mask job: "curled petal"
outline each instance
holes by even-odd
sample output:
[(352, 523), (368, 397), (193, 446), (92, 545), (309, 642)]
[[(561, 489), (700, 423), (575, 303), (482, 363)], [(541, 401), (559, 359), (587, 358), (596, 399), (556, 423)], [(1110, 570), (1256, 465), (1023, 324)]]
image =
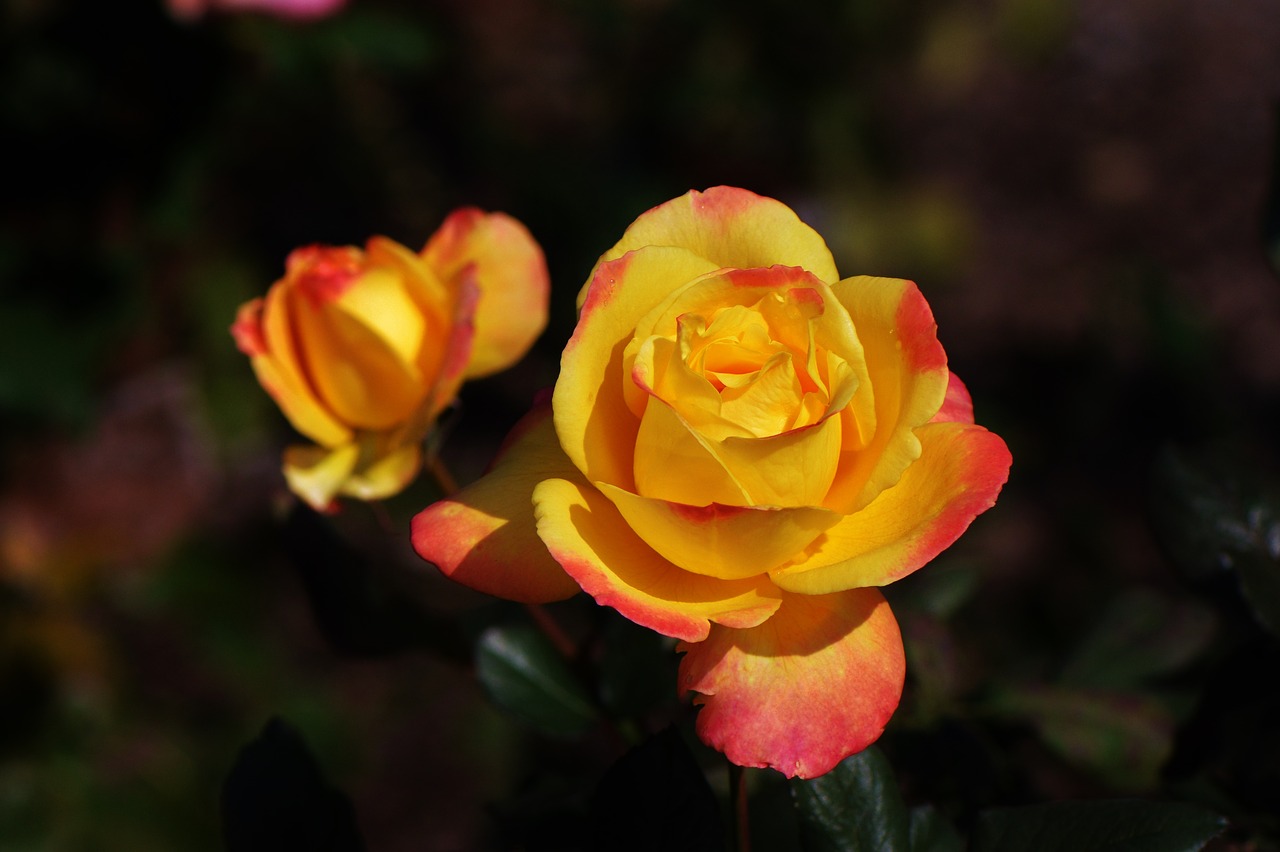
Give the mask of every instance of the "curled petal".
[(411, 482), (421, 469), (422, 455), (419, 444), (415, 442), (395, 448), (359, 467), (341, 486), (340, 493), (366, 501), (383, 499), (399, 493)]
[(429, 506), (412, 519), (412, 540), (415, 550), (450, 578), (487, 594), (527, 603), (543, 603), (570, 597), (580, 589), (551, 557), (536, 533), (531, 496), (537, 483), (549, 477), (573, 475), (573, 469), (557, 444), (549, 408), (541, 405), (516, 425), (489, 473), (455, 494)]
[(900, 481), (860, 511), (850, 515), (821, 534), (803, 557), (771, 574), (775, 583), (789, 591), (807, 594), (823, 594), (857, 587), (886, 585), (920, 568), (953, 543), (980, 513), (991, 507), (1008, 475), (1012, 457), (1002, 439), (981, 427), (963, 423), (932, 423), (915, 430), (923, 448), (920, 458), (906, 470)]
[(946, 394), (942, 406), (930, 422), (956, 422), (970, 424), (974, 423), (974, 412), (972, 400), (967, 388), (957, 375), (949, 372)]
[(862, 448), (844, 453), (825, 505), (845, 513), (856, 512), (874, 499), (877, 494), (893, 485), (919, 455), (920, 447), (913, 430), (932, 419), (942, 406), (948, 387), (946, 356), (936, 336), (936, 325), (928, 304), (913, 282), (897, 279), (860, 276), (840, 281), (831, 288), (848, 310), (862, 344), (874, 402), (874, 430)]
[(557, 432), (566, 454), (590, 481), (603, 481), (632, 490), (632, 451), (639, 424), (624, 398), (624, 381), (631, 381), (623, 366), (623, 351), (635, 332), (637, 321), (682, 282), (688, 282), (714, 269), (708, 262), (680, 248), (657, 248), (638, 251), (600, 266), (594, 275), (576, 328), (563, 353), (553, 401)]
[(788, 560), (807, 546), (825, 529), (837, 522), (842, 516), (820, 507), (749, 507), (720, 505), (690, 506), (640, 496), (600, 482), (597, 487), (613, 503), (632, 530), (660, 555), (688, 571), (722, 579), (742, 579), (762, 574)]
[(700, 641), (708, 635), (711, 622), (740, 627), (754, 626), (768, 618), (779, 605), (779, 594), (765, 576), (736, 580), (723, 580), (688, 572), (669, 562), (645, 544), (628, 525), (613, 504), (590, 485), (579, 480), (553, 479), (541, 483), (533, 490), (538, 533), (555, 559), (598, 604), (612, 606), (628, 619), (663, 634), (688, 641)]
[(468, 378), (486, 375), (509, 366), (521, 358), (544, 329), (547, 319), (549, 279), (542, 251), (527, 229), (518, 221), (502, 213), (487, 214), (476, 208), (467, 207), (454, 211), (429, 240), (422, 253), (423, 259), (446, 281), (453, 281), (467, 269), (480, 289), (481, 297), (475, 320), (475, 340), (466, 372)]
[(352, 474), (359, 459), (359, 447), (353, 443), (332, 449), (314, 446), (295, 445), (285, 449), (283, 471), (289, 489), (318, 511), (328, 511), (343, 485)]
[(836, 282), (838, 274), (830, 252), (822, 238), (786, 205), (739, 188), (720, 186), (702, 192), (694, 191), (653, 208), (640, 216), (626, 231), (620, 241), (600, 258), (602, 263), (613, 260), (628, 252), (647, 246), (671, 246), (683, 248), (711, 262), (715, 268), (746, 269), (779, 265), (804, 268), (826, 282)]
[(695, 703), (702, 704), (696, 724), (699, 737), (740, 766), (773, 767), (789, 777), (813, 778), (830, 770), (842, 759), (865, 748), (879, 737), (900, 700), (905, 674), (904, 653), (897, 622), (878, 589), (859, 589), (837, 594), (811, 597), (786, 594), (778, 611), (765, 624), (749, 629), (713, 628), (705, 641), (681, 644), (680, 682), (682, 690), (695, 692)]

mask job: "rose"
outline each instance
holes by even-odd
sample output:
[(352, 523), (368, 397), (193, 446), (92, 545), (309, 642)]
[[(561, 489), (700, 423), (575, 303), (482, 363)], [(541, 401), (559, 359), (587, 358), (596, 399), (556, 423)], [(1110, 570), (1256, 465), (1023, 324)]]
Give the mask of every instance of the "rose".
[(550, 407), (539, 407), (517, 428), (487, 476), (415, 517), (413, 536), (418, 552), (454, 579), (495, 595), (532, 602), (554, 600), (580, 588), (639, 624), (681, 640), (680, 685), (697, 694), (699, 736), (740, 765), (775, 767), (790, 776), (814, 777), (876, 740), (899, 701), (905, 672), (898, 625), (878, 589), (931, 561), (991, 505), (1007, 476), (1011, 456), (999, 437), (974, 424), (969, 394), (947, 366), (930, 309), (913, 283), (869, 276), (840, 279), (823, 240), (780, 202), (724, 186), (676, 199), (643, 214), (599, 260), (580, 298), (580, 320), (564, 352)]
[(256, 376), (295, 428), (316, 443), (287, 449), (283, 472), (291, 489), (315, 508), (326, 509), (338, 494), (369, 500), (396, 494), (418, 473), (422, 463), (421, 442), (442, 410), (454, 400), (462, 380), (502, 370), (521, 358), (545, 325), (548, 282), (542, 251), (521, 223), (505, 215), (465, 207), (451, 214), (418, 255), (388, 238), (372, 237), (365, 248), (312, 246), (293, 250), (286, 263), (286, 274), (265, 295), (241, 306), (231, 331), (239, 347), (250, 359)]

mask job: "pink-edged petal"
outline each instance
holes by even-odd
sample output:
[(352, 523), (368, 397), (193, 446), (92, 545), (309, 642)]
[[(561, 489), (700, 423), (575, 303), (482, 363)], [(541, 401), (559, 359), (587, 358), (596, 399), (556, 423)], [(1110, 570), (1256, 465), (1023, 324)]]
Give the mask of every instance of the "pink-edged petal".
[(820, 536), (800, 560), (771, 574), (775, 584), (788, 591), (809, 594), (824, 594), (852, 588), (888, 584), (923, 566), (954, 542), (980, 513), (991, 507), (1008, 475), (1012, 457), (1002, 439), (979, 426), (962, 423), (932, 423), (915, 430), (923, 451), (897, 483), (859, 511), (848, 516)]
[(643, 214), (627, 229), (619, 242), (602, 256), (601, 262), (613, 260), (630, 251), (647, 246), (674, 246), (686, 249), (710, 262), (717, 268), (745, 269), (778, 265), (802, 267), (828, 283), (839, 279), (833, 259), (823, 239), (788, 207), (780, 202), (734, 187), (718, 186), (702, 192), (694, 191), (655, 207)]
[(899, 703), (905, 676), (904, 651), (897, 622), (878, 589), (858, 589), (833, 595), (811, 596), (784, 595), (782, 606), (766, 623), (752, 629), (713, 628), (705, 641), (681, 645), (680, 683), (683, 691), (693, 691), (700, 707), (696, 727), (700, 738), (739, 766), (775, 768), (788, 777), (812, 778), (824, 774), (844, 758), (867, 747), (878, 738)]
[(708, 262), (680, 248), (657, 248), (640, 250), (598, 267), (574, 333), (562, 353), (560, 377), (554, 391), (555, 426), (566, 454), (590, 481), (601, 481), (633, 489), (632, 450), (640, 424), (624, 400), (623, 382), (631, 379), (623, 364), (623, 351), (633, 336), (638, 321), (673, 290), (714, 269)]
[(411, 533), (414, 548), (424, 559), (438, 566), (444, 574), (467, 586), (495, 596), (527, 603), (543, 603), (570, 597), (580, 588), (557, 564), (537, 536), (531, 496), (537, 483), (549, 477), (571, 475), (572, 468), (557, 444), (549, 408), (543, 405), (529, 414), (513, 430), (490, 471), (474, 483), (447, 498), (430, 505), (413, 519)]
[(297, 445), (287, 448), (284, 454), (283, 473), (290, 490), (318, 511), (328, 511), (342, 487), (354, 471), (359, 458), (359, 447), (353, 443), (332, 449), (314, 446)]
[(559, 563), (597, 603), (613, 607), (630, 620), (668, 636), (695, 642), (706, 639), (711, 623), (748, 628), (764, 621), (778, 608), (780, 594), (764, 576), (738, 580), (722, 580), (684, 571), (653, 551), (632, 530), (612, 503), (590, 485), (576, 479), (550, 479), (537, 485), (533, 496), (539, 536)]
[(549, 292), (549, 279), (543, 254), (538, 244), (520, 222), (502, 213), (487, 213), (467, 206), (451, 213), (423, 249), (422, 257), (446, 281), (454, 280), (469, 268), (480, 289), (481, 297), (475, 320), (475, 340), (466, 372), (468, 378), (486, 375), (510, 366), (522, 357), (545, 327)]
[(948, 384), (947, 358), (936, 336), (936, 325), (928, 304), (912, 281), (861, 276), (842, 280), (831, 288), (848, 310), (863, 346), (870, 383), (859, 387), (858, 397), (869, 387), (874, 400), (874, 431), (864, 447), (844, 453), (825, 505), (849, 514), (869, 504), (879, 493), (893, 485), (921, 453), (914, 430), (931, 419), (943, 404)]
[(632, 530), (660, 555), (685, 570), (720, 579), (743, 579), (764, 573), (802, 552), (821, 532), (839, 521), (841, 515), (819, 507), (747, 507), (716, 504), (693, 506), (643, 497), (603, 483), (597, 483), (598, 488), (614, 505)]
[(946, 394), (942, 406), (930, 422), (956, 422), (970, 424), (974, 423), (974, 412), (972, 400), (967, 388), (957, 375), (951, 372), (949, 378)]

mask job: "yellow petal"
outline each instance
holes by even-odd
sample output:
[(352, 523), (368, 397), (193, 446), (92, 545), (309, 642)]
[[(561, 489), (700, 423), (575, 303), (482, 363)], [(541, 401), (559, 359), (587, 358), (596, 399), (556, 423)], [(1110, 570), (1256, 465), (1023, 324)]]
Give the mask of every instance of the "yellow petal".
[[(303, 371), (294, 348), (294, 336), (290, 330), (287, 305), (284, 295), (288, 285), (279, 281), (268, 293), (260, 308), (260, 323), (255, 343), (265, 349), (250, 359), (259, 382), (277, 403), (288, 420), (298, 431), (325, 446), (334, 447), (352, 440), (352, 430), (339, 420), (319, 397)], [(250, 322), (254, 309), (251, 303), (242, 308), (238, 322)]]
[(399, 493), (413, 480), (421, 468), (422, 456), (419, 443), (413, 443), (402, 446), (363, 464), (342, 484), (339, 493), (365, 501), (382, 499)]
[(783, 203), (741, 189), (721, 186), (701, 192), (693, 191), (656, 207), (641, 215), (626, 231), (618, 243), (601, 257), (601, 263), (613, 260), (630, 251), (647, 246), (671, 246), (683, 248), (711, 262), (714, 267), (744, 269), (777, 265), (801, 267), (827, 282), (835, 282), (839, 277), (831, 254), (822, 238)]
[(332, 450), (320, 447), (295, 445), (285, 449), (283, 471), (289, 489), (318, 511), (327, 511), (332, 505), (334, 499), (354, 469), (359, 457), (359, 448), (354, 444), (347, 444)]
[(920, 568), (953, 543), (979, 514), (991, 507), (1008, 475), (1011, 457), (1002, 439), (979, 426), (954, 422), (929, 424), (916, 430), (923, 451), (918, 459), (908, 467), (896, 485), (880, 493), (869, 505), (846, 517), (819, 536), (801, 559), (772, 573), (773, 581), (784, 590), (806, 594), (823, 594), (853, 588), (888, 584)]
[(502, 213), (486, 214), (475, 208), (462, 208), (452, 213), (428, 242), (423, 251), (423, 259), (446, 281), (453, 281), (469, 267), (480, 289), (481, 296), (475, 322), (475, 338), (466, 376), (471, 377), (485, 375), (510, 366), (522, 357), (546, 326), (549, 281), (543, 254), (537, 243), (521, 223)]
[(573, 464), (592, 481), (604, 481), (629, 489), (634, 487), (632, 474), (633, 448), (640, 422), (626, 404), (623, 382), (632, 382), (629, 369), (624, 368), (624, 350), (635, 334), (637, 321), (674, 290), (715, 268), (686, 250), (674, 248), (643, 249), (598, 267), (576, 328), (561, 357), (561, 374), (554, 391), (553, 405), (560, 442)]
[(752, 505), (751, 497), (717, 457), (712, 442), (702, 437), (676, 412), (662, 400), (654, 398), (649, 402), (634, 442), (634, 474), (635, 492), (644, 496), (688, 505), (703, 506), (713, 503), (738, 506)]
[[(365, 324), (360, 317), (347, 312), (340, 303), (330, 300), (319, 302), (303, 297), (291, 299), (292, 325), (309, 375), (320, 396), (340, 420), (358, 428), (377, 430), (390, 428), (407, 419), (423, 400), (428, 389), (413, 360), (407, 360), (377, 330)], [(362, 287), (366, 280), (376, 288), (384, 279), (383, 273), (373, 272), (365, 275), (348, 289)]]
[(533, 496), (539, 535), (559, 564), (600, 604), (613, 607), (630, 620), (661, 633), (688, 641), (699, 641), (707, 636), (712, 622), (741, 628), (763, 623), (777, 608), (780, 595), (764, 576), (740, 580), (721, 580), (685, 571), (660, 556), (637, 537), (612, 503), (587, 483), (552, 478), (537, 485)]
[(729, 506), (718, 504), (690, 506), (640, 496), (603, 483), (597, 483), (598, 490), (612, 502), (632, 530), (657, 553), (679, 567), (695, 573), (727, 580), (743, 579), (764, 573), (802, 552), (821, 532), (839, 521), (841, 516), (829, 510), (813, 507), (786, 508)]
[[(856, 450), (848, 444), (826, 505), (844, 513), (856, 512), (893, 484), (920, 454), (920, 445), (912, 430), (930, 420), (939, 410), (946, 394), (948, 379), (945, 353), (936, 338), (936, 325), (928, 305), (914, 283), (904, 280), (861, 276), (840, 281), (832, 289), (851, 315), (864, 349), (870, 387), (874, 393), (874, 417), (859, 415), (860, 426), (868, 436), (865, 448)], [(874, 422), (873, 432), (865, 427), (868, 419)]]
[(365, 255), (369, 267), (386, 270), (397, 277), (405, 294), (412, 302), (417, 314), (423, 320), (422, 342), (415, 357), (418, 368), (425, 381), (432, 382), (442, 373), (446, 348), (444, 343), (450, 336), (456, 301), (455, 292), (446, 287), (432, 267), (419, 256), (399, 243), (384, 237), (372, 237), (367, 243)]

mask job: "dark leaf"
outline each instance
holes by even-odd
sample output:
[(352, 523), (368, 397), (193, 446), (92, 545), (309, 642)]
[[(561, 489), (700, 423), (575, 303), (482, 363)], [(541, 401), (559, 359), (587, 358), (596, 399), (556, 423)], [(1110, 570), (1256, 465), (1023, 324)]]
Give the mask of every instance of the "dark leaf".
[(1179, 803), (1132, 800), (1057, 802), (1018, 808), (995, 809), (980, 813), (973, 836), (972, 852), (1196, 852), (1225, 828), (1226, 822), (1220, 816), (1195, 806)]
[(1123, 689), (1138, 686), (1150, 679), (1179, 670), (1191, 662), (1205, 649), (1212, 637), (1215, 624), (1212, 611), (1193, 601), (1176, 601), (1144, 589), (1134, 589), (1116, 596), (1105, 608), (1099, 621), (1077, 648), (1064, 668), (1061, 678), (1063, 682), (1082, 687)]
[(1001, 716), (1029, 721), (1049, 746), (1066, 760), (1123, 789), (1139, 790), (1155, 783), (1172, 747), (1174, 721), (1170, 712), (1162, 703), (1145, 694), (1129, 691), (1090, 690), (1059, 686), (1026, 686), (999, 691), (991, 700), (990, 708)]
[(301, 736), (291, 726), (279, 719), (272, 719), (257, 738), (243, 748), (224, 783), (222, 791), (222, 820), (225, 846), (228, 852), (278, 852), (283, 849), (305, 852), (358, 852), (364, 848), (351, 803), (343, 793), (327, 784)]
[(716, 799), (704, 775), (677, 730), (670, 727), (629, 751), (605, 774), (590, 804), (592, 849), (613, 852), (712, 852), (724, 848), (724, 830)]
[(798, 812), (802, 848), (807, 852), (906, 852), (910, 849), (908, 816), (888, 760), (873, 746), (844, 760), (829, 773), (811, 780), (793, 779), (791, 789)]
[(1221, 573), (1234, 573), (1239, 579), (1241, 591), (1259, 623), (1274, 634), (1280, 635), (1280, 507), (1274, 499), (1253, 492), (1244, 473), (1195, 466), (1171, 452), (1166, 452), (1157, 467), (1152, 517), (1171, 558), (1193, 579), (1204, 580)]
[(620, 616), (610, 616), (604, 632), (603, 655), (599, 667), (598, 687), (602, 703), (611, 710), (625, 716), (638, 717), (665, 703), (674, 701), (677, 695), (676, 685), (678, 658), (674, 651), (674, 642), (654, 631), (643, 628)]
[(522, 623), (491, 627), (482, 634), (477, 648), (476, 661), (477, 676), (495, 704), (542, 732), (556, 736), (569, 736), (582, 733), (595, 722), (597, 714), (589, 695), (552, 643), (534, 627)]
[(911, 809), (909, 831), (911, 852), (963, 852), (965, 845), (964, 840), (953, 825), (932, 806), (922, 806)]

